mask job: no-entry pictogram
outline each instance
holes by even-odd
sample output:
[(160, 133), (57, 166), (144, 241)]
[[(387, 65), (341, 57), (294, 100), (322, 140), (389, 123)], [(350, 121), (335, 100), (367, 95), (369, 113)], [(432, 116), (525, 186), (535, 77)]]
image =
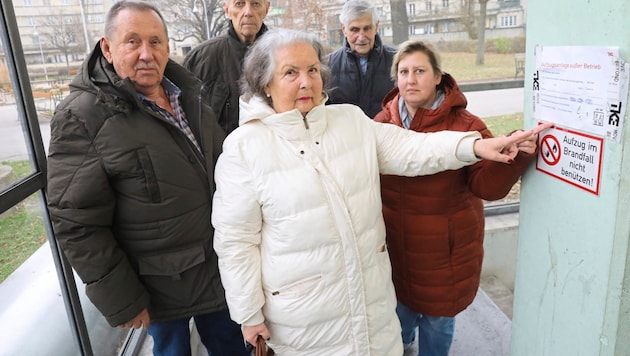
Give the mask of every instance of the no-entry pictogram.
[(543, 137), (540, 144), (541, 156), (546, 163), (551, 166), (556, 165), (560, 160), (561, 152), (560, 145), (558, 139), (554, 136), (548, 134)]

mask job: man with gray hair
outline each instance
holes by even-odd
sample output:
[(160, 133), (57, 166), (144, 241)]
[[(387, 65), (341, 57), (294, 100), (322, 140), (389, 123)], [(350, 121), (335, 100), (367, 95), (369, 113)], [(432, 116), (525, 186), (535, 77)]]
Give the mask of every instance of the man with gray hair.
[(49, 150), (47, 198), (55, 236), (68, 260), (86, 286), (86, 294), (111, 326), (122, 328), (145, 328), (153, 338), (153, 355), (191, 355), (190, 320), (194, 321), (202, 341), (211, 355), (247, 355), (239, 325), (230, 320), (213, 245), (213, 229), (210, 223), (211, 205), (214, 189), (214, 164), (220, 153), (224, 135), (201, 91), (201, 82), (183, 67), (169, 59), (169, 42), (166, 25), (158, 9), (148, 2), (119, 1), (112, 6), (106, 17), (105, 34), (83, 64), (80, 72), (72, 81), (69, 95), (56, 109), (51, 122), (51, 137)]
[(333, 75), (329, 97), (329, 104), (351, 103), (358, 106), (371, 118), (381, 111), (381, 103), (385, 95), (395, 86), (390, 74), (391, 65), (397, 49), (383, 44), (378, 34), (379, 18), (375, 8), (371, 2), (363, 0), (350, 0), (345, 3), (339, 16), (341, 28), (344, 35), (344, 45), (328, 56), (328, 64)]

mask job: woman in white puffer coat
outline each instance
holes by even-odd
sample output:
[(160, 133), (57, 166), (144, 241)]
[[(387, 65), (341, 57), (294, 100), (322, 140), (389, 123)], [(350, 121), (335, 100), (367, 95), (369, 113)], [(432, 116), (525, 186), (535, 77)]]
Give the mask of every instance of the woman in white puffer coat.
[(245, 61), (243, 82), (244, 92), (240, 104), (240, 126), (227, 137), (215, 171), (217, 190), (214, 197), (212, 222), (215, 228), (214, 247), (219, 257), (219, 267), (232, 320), (242, 325), (245, 339), (253, 345), (260, 334), (279, 355), (403, 355), (399, 321), (395, 313), (396, 302), (381, 210), (379, 173), (413, 176), (458, 168), (479, 161), (478, 157), (509, 162), (517, 152), (516, 143), (537, 133), (532, 131), (513, 136), (482, 140), (477, 132), (448, 132), (424, 134), (373, 122), (358, 107), (351, 105), (324, 105), (327, 97), (323, 89), (330, 76), (322, 60), (323, 48), (311, 34), (285, 29), (273, 29), (266, 33), (251, 49)]

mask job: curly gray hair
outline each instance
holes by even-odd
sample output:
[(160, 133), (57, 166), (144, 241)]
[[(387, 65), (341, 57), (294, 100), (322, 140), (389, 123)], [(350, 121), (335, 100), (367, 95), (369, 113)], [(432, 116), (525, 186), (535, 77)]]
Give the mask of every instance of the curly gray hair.
[(266, 98), (265, 89), (271, 83), (276, 66), (275, 52), (279, 49), (297, 43), (306, 43), (312, 46), (317, 53), (320, 64), (320, 72), (322, 79), (324, 90), (331, 81), (331, 72), (327, 65), (323, 64), (324, 52), (324, 48), (314, 35), (304, 32), (296, 30), (281, 28), (273, 28), (268, 31), (259, 39), (254, 44), (249, 50), (244, 60), (243, 71), (240, 84), (241, 86), (241, 92), (245, 101), (249, 101), (254, 95), (266, 99), (271, 106), (270, 98)]

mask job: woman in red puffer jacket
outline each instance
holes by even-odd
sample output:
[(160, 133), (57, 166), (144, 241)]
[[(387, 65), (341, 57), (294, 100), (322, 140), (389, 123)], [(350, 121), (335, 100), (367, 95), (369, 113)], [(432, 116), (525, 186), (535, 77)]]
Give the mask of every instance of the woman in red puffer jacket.
[[(496, 200), (504, 197), (536, 156), (536, 139), (519, 144), (519, 153), (511, 164), (483, 160), (473, 165), (427, 176), (409, 177), (383, 175), (381, 180), (383, 209), (387, 232), (387, 239), (393, 270), (393, 278), (398, 300), (397, 312), (401, 321), (403, 341), (407, 347), (413, 342), (416, 330), (419, 326), (419, 355), (448, 355), (454, 330), (454, 316), (466, 308), (473, 301), (479, 285), (483, 256), (484, 220), (483, 200)], [(394, 59), (391, 74), (397, 85), (383, 100), (382, 111), (375, 117), (375, 121), (389, 123), (420, 132), (432, 132), (445, 130), (462, 131), (479, 131), (484, 138), (493, 136), (482, 120), (466, 110), (467, 101), (453, 77), (441, 71), (437, 55), (429, 46), (419, 41), (408, 41), (401, 45)]]

